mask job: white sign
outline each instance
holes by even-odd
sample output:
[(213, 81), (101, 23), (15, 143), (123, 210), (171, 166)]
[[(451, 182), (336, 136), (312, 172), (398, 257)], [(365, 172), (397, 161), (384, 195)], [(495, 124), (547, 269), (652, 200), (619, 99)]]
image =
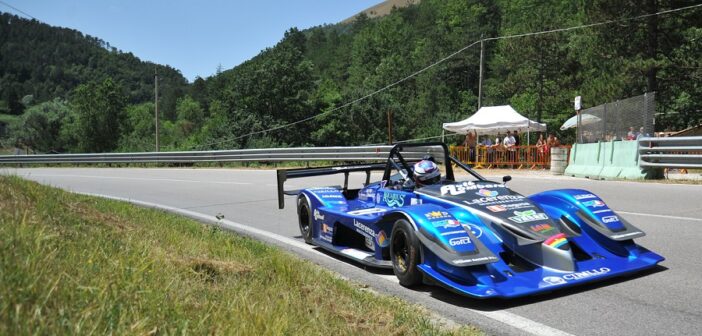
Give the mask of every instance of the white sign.
[(577, 111), (581, 110), (582, 106), (581, 105), (581, 96), (576, 96), (574, 102), (574, 109)]

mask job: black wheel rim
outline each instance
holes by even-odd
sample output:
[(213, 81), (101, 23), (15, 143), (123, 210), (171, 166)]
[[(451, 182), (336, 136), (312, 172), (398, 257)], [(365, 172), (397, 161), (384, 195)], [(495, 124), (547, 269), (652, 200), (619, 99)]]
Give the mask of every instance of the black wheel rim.
[(397, 231), (393, 236), (392, 242), (393, 246), (395, 265), (401, 273), (405, 273), (408, 269), (409, 255), (409, 250), (405, 233), (401, 231)]
[(302, 207), (300, 213), (300, 226), (301, 232), (303, 236), (307, 236), (310, 228), (308, 208), (306, 207)]

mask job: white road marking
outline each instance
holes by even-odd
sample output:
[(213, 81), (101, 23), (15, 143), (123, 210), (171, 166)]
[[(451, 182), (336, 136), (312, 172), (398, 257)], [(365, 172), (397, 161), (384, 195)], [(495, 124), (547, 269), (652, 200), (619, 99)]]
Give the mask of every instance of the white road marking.
[[(266, 237), (297, 248), (316, 253), (340, 264), (345, 264), (344, 262), (318, 251), (312, 246), (294, 239), (263, 230), (228, 220), (218, 220), (213, 216), (160, 204), (125, 198), (100, 194), (90, 193), (79, 193), (81, 194), (128, 202), (145, 207), (159, 209), (178, 214), (191, 218), (236, 231), (249, 233)], [(482, 315), (510, 326), (530, 334), (537, 335), (571, 336), (573, 335), (521, 316), (510, 312), (501, 310), (495, 311), (484, 311), (467, 308), (461, 308), (471, 312)], [(375, 274), (380, 278), (394, 283), (398, 283), (397, 278), (389, 275)]]
[(614, 211), (620, 214), (624, 214), (642, 216), (651, 217), (662, 218), (680, 220), (693, 221), (697, 221), (702, 222), (702, 218), (686, 217), (663, 215), (651, 214), (634, 212), (620, 211), (616, 210)]
[(187, 180), (181, 179), (153, 178), (126, 177), (110, 176), (82, 175), (60, 174), (34, 174), (30, 173), (23, 176), (30, 177), (63, 177), (86, 178), (108, 179), (127, 180), (150, 181), (184, 182), (185, 183), (197, 183), (201, 184), (205, 183), (212, 184), (219, 184), (242, 185), (251, 185), (254, 183), (246, 182), (216, 181)]

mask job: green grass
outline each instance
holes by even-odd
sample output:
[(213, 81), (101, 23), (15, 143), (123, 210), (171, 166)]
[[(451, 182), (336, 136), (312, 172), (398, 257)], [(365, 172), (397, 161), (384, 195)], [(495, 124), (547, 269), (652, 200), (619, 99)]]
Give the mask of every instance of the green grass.
[(395, 298), (374, 294), (317, 266), (254, 240), (219, 230), (181, 217), (120, 202), (72, 194), (14, 177), (0, 177), (0, 335), (113, 334), (145, 335), (200, 334), (243, 335), (318, 335), (479, 334), (474, 328), (447, 329), (437, 326), (423, 309)]

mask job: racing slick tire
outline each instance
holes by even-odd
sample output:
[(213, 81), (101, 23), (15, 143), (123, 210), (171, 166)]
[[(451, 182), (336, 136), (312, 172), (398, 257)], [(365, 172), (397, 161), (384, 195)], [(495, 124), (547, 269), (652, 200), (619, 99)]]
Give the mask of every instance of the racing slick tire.
[(415, 286), (421, 284), (423, 276), (421, 272), (417, 267), (421, 260), (421, 248), (417, 237), (410, 223), (403, 219), (395, 221), (390, 240), (390, 253), (394, 273), (402, 286), (409, 287)]
[(299, 226), (301, 234), (304, 240), (308, 244), (313, 244), (312, 239), (313, 223), (312, 218), (312, 211), (310, 207), (309, 203), (306, 197), (302, 196), (298, 198), (298, 214)]

